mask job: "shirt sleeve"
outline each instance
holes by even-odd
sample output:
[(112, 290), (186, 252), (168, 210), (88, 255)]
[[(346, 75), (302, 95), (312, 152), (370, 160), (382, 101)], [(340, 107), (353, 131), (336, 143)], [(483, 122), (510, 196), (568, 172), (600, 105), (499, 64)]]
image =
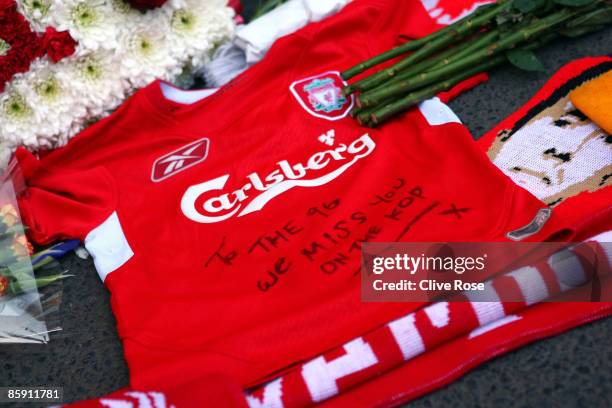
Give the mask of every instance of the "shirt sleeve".
[[(39, 159), (23, 148), (17, 150), (15, 156), (22, 174), (25, 187), (18, 196), (19, 207), (30, 238), (36, 243), (45, 244), (61, 239), (71, 238), (84, 240), (88, 234), (111, 216), (116, 210), (118, 197), (116, 180), (117, 167), (132, 159), (126, 154), (122, 154), (124, 148), (139, 143), (137, 130), (143, 127), (142, 117), (146, 117), (143, 92), (137, 92), (120, 106), (116, 111), (80, 132), (67, 145), (45, 154)], [(151, 118), (147, 122), (152, 129), (158, 124)]]
[(74, 238), (84, 240), (88, 233), (111, 215), (115, 208), (116, 194), (113, 179), (103, 166), (76, 169), (49, 165), (43, 160), (36, 159), (31, 153), (24, 149), (20, 149), (15, 153), (25, 181), (26, 189), (17, 197), (22, 217), (32, 240), (39, 244), (46, 244), (59, 239)]

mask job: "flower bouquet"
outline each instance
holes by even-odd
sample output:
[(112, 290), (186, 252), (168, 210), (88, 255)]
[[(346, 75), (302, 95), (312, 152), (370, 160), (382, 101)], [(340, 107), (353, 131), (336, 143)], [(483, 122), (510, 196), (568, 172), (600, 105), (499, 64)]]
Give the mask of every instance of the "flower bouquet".
[(419, 103), (455, 86), (471, 77), (507, 62), (525, 71), (540, 71), (545, 69), (533, 51), (562, 36), (576, 37), (600, 30), (612, 23), (612, 0), (500, 0), (480, 7), (474, 13), (428, 36), (405, 43), (359, 64), (342, 73), (343, 79), (349, 80), (393, 59), (393, 64), (377, 71), (360, 77), (343, 89), (346, 95), (354, 94), (357, 108), (350, 113), (363, 125), (374, 128)]
[(191, 73), (204, 65), (215, 48), (230, 38), (234, 28), (234, 13), (225, 0), (132, 0), (128, 4), (127, 0), (0, 0), (0, 170), (7, 163), (16, 146), (25, 146), (34, 151), (48, 150), (66, 144), (68, 140), (90, 124), (113, 111), (131, 94), (158, 78), (170, 81), (183, 87), (190, 86)]
[(61, 297), (61, 280), (68, 276), (60, 267), (56, 259), (58, 253), (65, 253), (66, 247), (74, 247), (75, 243), (64, 243), (36, 253), (26, 237), (19, 213), (13, 181), (15, 171), (11, 177), (7, 175), (0, 177), (0, 343), (48, 343), (50, 332), (59, 330), (57, 314)]

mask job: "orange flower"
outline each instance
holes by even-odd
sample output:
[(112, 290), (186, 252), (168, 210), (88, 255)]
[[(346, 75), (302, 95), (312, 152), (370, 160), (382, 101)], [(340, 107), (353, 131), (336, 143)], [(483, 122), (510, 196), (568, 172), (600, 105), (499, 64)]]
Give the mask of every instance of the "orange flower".
[(6, 204), (0, 208), (0, 221), (4, 223), (9, 228), (13, 226), (19, 222), (18, 214), (16, 208), (11, 204)]
[(0, 297), (4, 295), (8, 289), (9, 283), (9, 282), (8, 278), (2, 275), (0, 275)]

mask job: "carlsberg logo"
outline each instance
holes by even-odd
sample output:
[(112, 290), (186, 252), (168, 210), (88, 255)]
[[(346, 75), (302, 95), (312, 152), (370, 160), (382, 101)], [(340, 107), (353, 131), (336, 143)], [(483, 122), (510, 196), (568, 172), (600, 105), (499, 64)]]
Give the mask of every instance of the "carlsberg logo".
[(314, 187), (321, 186), (337, 178), (359, 160), (371, 154), (376, 147), (375, 143), (367, 133), (347, 145), (341, 143), (336, 148), (315, 153), (303, 163), (298, 162), (293, 164), (286, 160), (279, 161), (275, 170), (264, 176), (254, 172), (248, 175), (241, 188), (231, 191), (224, 190), (230, 176), (226, 175), (189, 187), (184, 194), (181, 201), (181, 209), (185, 216), (191, 220), (200, 223), (214, 223), (226, 220), (235, 216), (240, 217), (260, 210), (271, 200), (295, 187)]

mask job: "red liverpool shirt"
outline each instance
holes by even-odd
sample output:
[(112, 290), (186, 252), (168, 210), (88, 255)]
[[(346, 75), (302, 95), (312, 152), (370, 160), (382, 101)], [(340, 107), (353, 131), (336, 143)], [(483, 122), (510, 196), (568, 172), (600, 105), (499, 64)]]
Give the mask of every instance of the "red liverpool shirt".
[(437, 27), (418, 1), (357, 0), (338, 15), (278, 41), (263, 61), (206, 99), (202, 92), (184, 92), (157, 81), (133, 96), (112, 115), (83, 132), (67, 145), (38, 161), (19, 151), (29, 187), (20, 204), (34, 240), (43, 243), (66, 237), (81, 238), (93, 256), (98, 271), (112, 295), (112, 303), (134, 387), (179, 384), (215, 371), (233, 376), (244, 386), (256, 384), (291, 364), (311, 357), (420, 306), (413, 304), (361, 303), (359, 277), (360, 243), (366, 241), (493, 241), (506, 239), (506, 234), (529, 223), (544, 204), (505, 176), (473, 142), (468, 131), (445, 105), (435, 98), (377, 130), (363, 128), (347, 115), (354, 101), (340, 92), (343, 83), (337, 73), (410, 37), (421, 36)]

